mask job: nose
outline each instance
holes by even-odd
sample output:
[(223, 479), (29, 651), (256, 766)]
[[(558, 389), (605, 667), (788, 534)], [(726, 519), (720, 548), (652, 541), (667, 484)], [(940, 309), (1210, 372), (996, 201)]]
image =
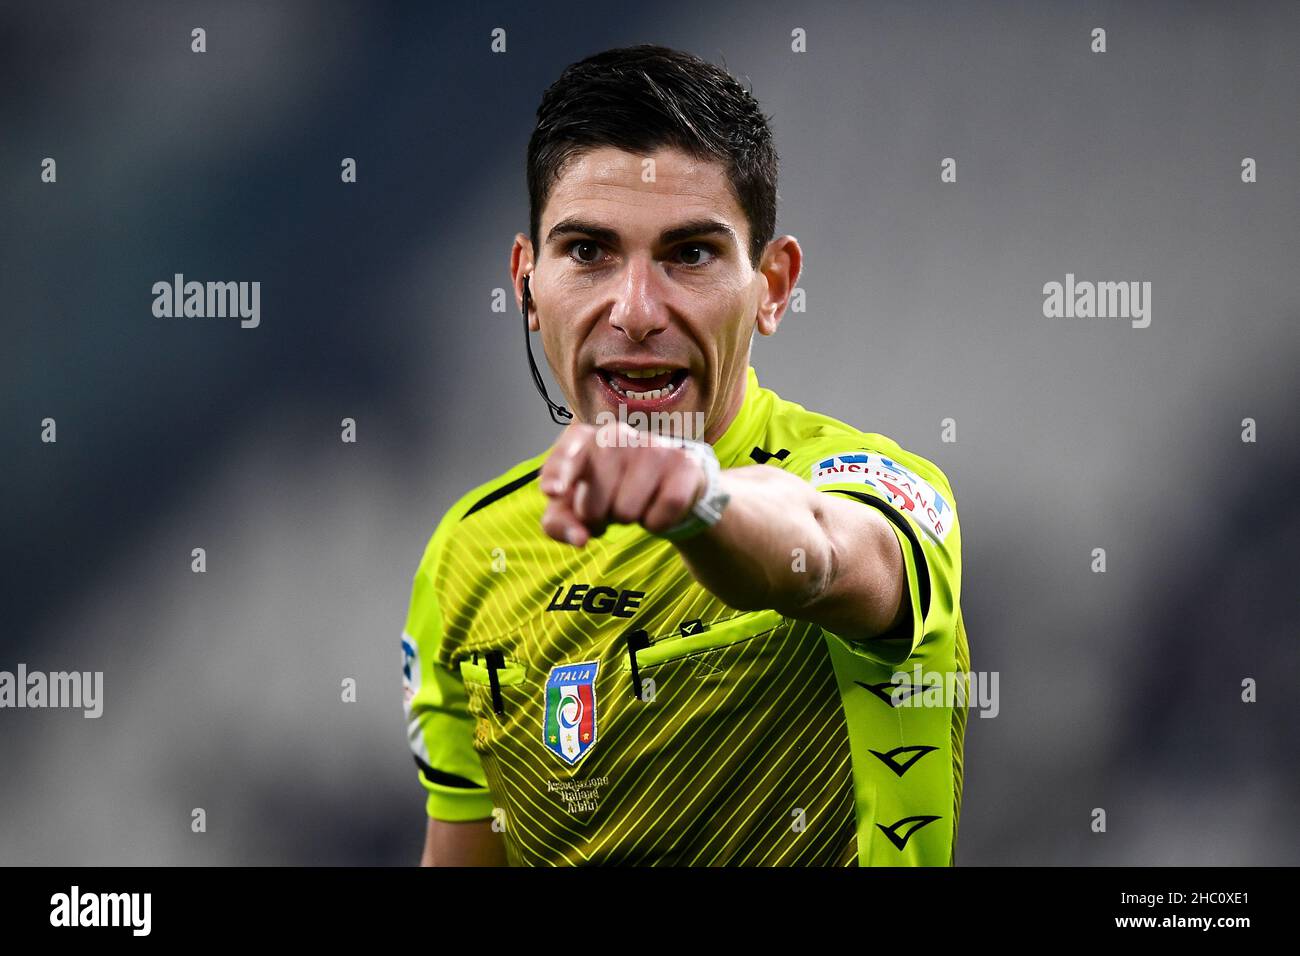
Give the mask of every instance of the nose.
[(629, 261), (609, 317), (610, 324), (638, 343), (647, 337), (663, 330), (668, 324), (668, 312), (658, 286), (660, 277), (653, 262), (641, 257), (634, 257)]

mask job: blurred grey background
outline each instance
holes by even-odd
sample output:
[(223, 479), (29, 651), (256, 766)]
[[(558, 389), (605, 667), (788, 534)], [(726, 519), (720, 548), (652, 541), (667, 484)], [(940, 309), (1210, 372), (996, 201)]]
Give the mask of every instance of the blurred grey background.
[[(964, 531), (963, 602), (975, 669), (1000, 672), (1000, 715), (970, 720), (958, 864), (1300, 864), (1296, 610), (1297, 428), (1300, 7), (1292, 3), (1108, 3), (630, 4), (575, 8), (482, 2), (463, 10), (354, 3), (20, 3), (0, 7), (0, 308), (3, 622), (0, 669), (104, 671), (104, 717), (87, 721), (76, 711), (0, 710), (0, 864), (412, 864), (424, 837), (423, 796), (403, 737), (399, 641), (413, 573), (436, 520), (460, 493), (545, 448), (556, 434), (526, 374), (518, 313), (492, 313), (492, 290), (507, 287), (510, 238), (528, 223), (523, 158), (539, 95), (567, 64), (606, 47), (658, 41), (723, 64), (751, 87), (772, 119), (782, 162), (779, 228), (804, 244), (807, 307), (754, 347), (759, 379), (785, 397), (886, 435), (941, 465), (953, 483)], [(261, 281), (262, 321), (154, 318), (151, 285), (179, 271), (194, 279)], [(1066, 277), (1152, 282), (1152, 321), (1044, 318), (1042, 286)], [(359, 183), (339, 183), (341, 158), (357, 158)], [(943, 157), (958, 159), (958, 183), (938, 181)], [(341, 418), (357, 419), (358, 443), (339, 442)], [(1090, 53), (1091, 28), (1106, 28), (1108, 53)], [(57, 419), (58, 444), (39, 441), (44, 417)], [(191, 28), (207, 30), (207, 53), (190, 53)], [(1258, 703), (1240, 702), (1242, 679), (1259, 681)], [(57, 159), (58, 184), (39, 181), (45, 156)], [(207, 549), (207, 574), (190, 572), (193, 547)], [(1090, 832), (1092, 808), (1107, 809), (1108, 832)], [(1245, 156), (1258, 161), (1259, 182), (1240, 182)], [(493, 28), (507, 30), (507, 53), (489, 52)], [(190, 832), (192, 808), (207, 810), (207, 833)], [(1090, 571), (1094, 547), (1107, 549), (1108, 573)], [(1240, 441), (1244, 417), (1258, 421), (1258, 443)], [(790, 52), (792, 29), (807, 30), (807, 53)], [(357, 703), (340, 702), (345, 677), (357, 680)], [(952, 417), (958, 441), (941, 442), (940, 421)]]

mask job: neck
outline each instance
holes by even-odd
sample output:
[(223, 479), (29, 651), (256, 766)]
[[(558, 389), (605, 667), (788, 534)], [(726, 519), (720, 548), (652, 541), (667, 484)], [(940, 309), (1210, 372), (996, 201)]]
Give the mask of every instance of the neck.
[(704, 437), (709, 444), (715, 444), (735, 419), (744, 402), (748, 366), (743, 366), (732, 387), (726, 412)]

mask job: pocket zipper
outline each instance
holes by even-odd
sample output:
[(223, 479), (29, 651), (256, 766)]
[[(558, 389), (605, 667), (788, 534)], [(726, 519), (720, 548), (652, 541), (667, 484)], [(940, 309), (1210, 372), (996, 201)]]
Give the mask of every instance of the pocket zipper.
[(524, 676), (524, 668), (518, 664), (506, 665), (502, 650), (490, 650), (485, 653), (485, 665), (477, 664), (477, 654), (473, 660), (462, 660), (460, 664), (462, 679), (489, 685), (493, 711), (499, 716), (504, 716), (504, 702), (500, 687), (522, 683)]

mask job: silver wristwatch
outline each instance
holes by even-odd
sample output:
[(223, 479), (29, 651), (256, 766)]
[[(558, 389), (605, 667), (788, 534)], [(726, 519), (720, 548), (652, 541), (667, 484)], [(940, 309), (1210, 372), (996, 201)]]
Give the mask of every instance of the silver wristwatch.
[(705, 488), (693, 505), (690, 514), (679, 523), (659, 533), (659, 536), (674, 542), (689, 538), (717, 524), (731, 496), (721, 488), (721, 468), (713, 448), (709, 443), (673, 436), (669, 440), (672, 445), (683, 449), (704, 467), (706, 478)]

